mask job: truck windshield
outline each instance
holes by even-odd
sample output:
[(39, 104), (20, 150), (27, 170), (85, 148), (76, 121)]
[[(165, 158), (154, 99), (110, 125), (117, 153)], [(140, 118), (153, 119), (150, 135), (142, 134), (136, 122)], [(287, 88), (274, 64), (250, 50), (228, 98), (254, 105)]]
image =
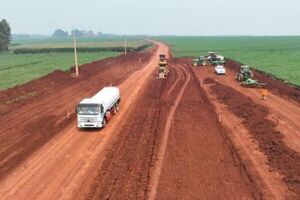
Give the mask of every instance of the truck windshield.
[(85, 104), (82, 104), (78, 105), (78, 114), (83, 115), (98, 115), (100, 111), (99, 105)]

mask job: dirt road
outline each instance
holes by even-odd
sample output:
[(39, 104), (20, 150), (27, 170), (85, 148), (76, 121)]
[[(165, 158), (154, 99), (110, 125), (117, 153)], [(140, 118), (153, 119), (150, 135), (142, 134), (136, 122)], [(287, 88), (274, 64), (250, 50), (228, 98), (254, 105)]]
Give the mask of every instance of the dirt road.
[(213, 109), (189, 67), (186, 63), (176, 59), (171, 62), (171, 74), (167, 80), (158, 80), (153, 77), (145, 87), (142, 97), (138, 103), (138, 107), (128, 120), (128, 128), (122, 130), (109, 152), (107, 158), (99, 169), (90, 190), (87, 194), (87, 199), (220, 199), (260, 199), (260, 194), (255, 183), (249, 178), (244, 166), (219, 123)]
[[(227, 76), (215, 76), (212, 66), (197, 68), (191, 67), (191, 59), (170, 59), (170, 76), (166, 79), (156, 79), (157, 71), (158, 53), (170, 54), (168, 47), (161, 43), (156, 43), (157, 47), (150, 52), (136, 53), (104, 60), (82, 67), (82, 75), (76, 80), (70, 77), (70, 73), (57, 72), (25, 86), (21, 86), (10, 91), (0, 92), (1, 102), (9, 102), (0, 106), (0, 122), (7, 125), (0, 128), (0, 199), (173, 199), (296, 199), (300, 197), (299, 177), (300, 165), (299, 127), (300, 113), (297, 97), (290, 100), (279, 91), (271, 92), (266, 102), (260, 99), (261, 91), (257, 89), (246, 89), (239, 86), (234, 80), (235, 68), (232, 63), (227, 66)], [(92, 95), (104, 86), (112, 83), (120, 87), (122, 99), (120, 111), (103, 130), (77, 130), (73, 110), (77, 102), (84, 97)], [(288, 94), (298, 93), (290, 89)], [(66, 119), (69, 112), (71, 119)]]
[[(130, 65), (134, 63), (122, 63), (122, 67), (116, 67), (105, 71), (97, 76), (92, 80), (87, 80), (79, 85), (68, 87), (44, 101), (22, 109), (19, 114), (15, 114), (18, 118), (14, 121), (21, 123), (25, 121), (29, 124), (31, 120), (38, 118), (46, 135), (54, 131), (58, 131), (53, 138), (38, 150), (34, 152), (20, 165), (13, 170), (9, 175), (4, 177), (0, 183), (0, 191), (2, 199), (68, 199), (73, 197), (75, 191), (81, 188), (89, 174), (93, 174), (93, 168), (101, 162), (101, 153), (114, 134), (121, 125), (124, 117), (133, 104), (145, 82), (156, 67), (158, 59), (158, 52), (167, 52), (167, 47), (161, 44), (153, 54), (149, 62), (142, 67), (142, 63), (136, 63), (141, 68), (132, 74), (133, 66), (128, 69), (126, 65)], [(73, 120), (61, 129), (55, 127), (55, 122), (51, 121), (51, 115), (40, 120), (41, 115), (37, 115), (38, 112), (46, 112), (50, 113), (61, 114), (62, 111), (73, 110), (75, 105), (74, 101), (78, 101), (87, 95), (91, 95), (97, 90), (101, 89), (101, 85), (108, 84), (108, 77), (102, 84), (98, 82), (93, 83), (93, 80), (99, 79), (105, 77), (118, 76), (117, 80), (123, 79), (127, 72), (132, 75), (119, 85), (124, 103), (122, 103), (121, 108), (122, 112), (113, 119), (104, 130), (93, 132), (79, 131), (76, 126), (75, 120)], [(11, 153), (10, 156), (2, 161), (4, 167), (1, 171), (5, 171), (6, 164), (18, 151)], [(17, 135), (16, 138), (11, 138), (16, 142), (7, 148), (15, 148), (13, 145), (21, 141), (24, 142), (23, 138)], [(2, 132), (3, 138), (10, 133), (7, 129)], [(31, 119), (28, 115), (28, 110), (33, 115)], [(34, 124), (35, 129), (39, 129), (39, 124)], [(23, 132), (28, 138), (32, 135)], [(38, 137), (44, 137), (42, 131)], [(38, 105), (40, 107), (33, 110), (30, 110)], [(23, 150), (24, 146), (20, 146), (19, 151)], [(62, 99), (54, 100), (59, 97), (65, 97)], [(32, 132), (32, 126), (27, 128)], [(49, 124), (45, 127), (41, 123)], [(140, 60), (137, 55), (135, 60)], [(120, 72), (114, 71), (118, 68)], [(29, 121), (24, 119), (29, 117)], [(18, 125), (14, 123), (14, 128)], [(31, 145), (36, 141), (31, 141)], [(121, 63), (115, 63), (116, 66)], [(58, 109), (63, 106), (62, 110)], [(64, 104), (68, 104), (69, 108)], [(20, 129), (24, 127), (20, 126)], [(49, 109), (53, 112), (48, 111)]]

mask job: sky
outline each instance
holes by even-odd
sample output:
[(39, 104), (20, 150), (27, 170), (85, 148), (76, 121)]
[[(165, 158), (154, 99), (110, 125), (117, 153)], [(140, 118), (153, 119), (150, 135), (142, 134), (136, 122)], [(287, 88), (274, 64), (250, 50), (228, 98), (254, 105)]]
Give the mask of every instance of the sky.
[(300, 35), (300, 0), (186, 0), (83, 0), (79, 1), (73, 0), (0, 0), (0, 21), (3, 17), (9, 22), (12, 29), (12, 33), (19, 34), (23, 33), (28, 34), (52, 34), (56, 28), (60, 28), (69, 31), (73, 29), (100, 31), (104, 33), (128, 34), (167, 35)]

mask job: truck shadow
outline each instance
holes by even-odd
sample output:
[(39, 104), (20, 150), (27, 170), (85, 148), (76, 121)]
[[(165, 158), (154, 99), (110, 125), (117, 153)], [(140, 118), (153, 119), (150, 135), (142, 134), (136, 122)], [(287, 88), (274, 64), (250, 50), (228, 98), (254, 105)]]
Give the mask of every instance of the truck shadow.
[(78, 128), (78, 131), (82, 133), (95, 133), (102, 132), (104, 128)]

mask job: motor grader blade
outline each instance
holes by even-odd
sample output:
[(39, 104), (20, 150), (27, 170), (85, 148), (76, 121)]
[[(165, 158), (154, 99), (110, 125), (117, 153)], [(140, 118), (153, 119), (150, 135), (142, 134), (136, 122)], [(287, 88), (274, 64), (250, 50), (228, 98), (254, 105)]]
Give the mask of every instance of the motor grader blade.
[(264, 88), (266, 84), (265, 83), (261, 83), (256, 80), (250, 78), (246, 80), (241, 82), (241, 84), (243, 87), (252, 88)]

